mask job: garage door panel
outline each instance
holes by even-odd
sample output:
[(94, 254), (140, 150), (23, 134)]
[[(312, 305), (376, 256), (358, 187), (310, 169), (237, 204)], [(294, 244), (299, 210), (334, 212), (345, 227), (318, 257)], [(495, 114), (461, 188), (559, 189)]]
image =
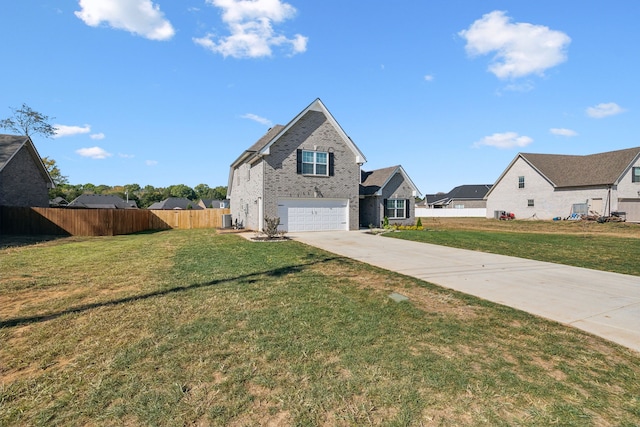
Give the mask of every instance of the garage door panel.
[(347, 230), (348, 206), (348, 200), (332, 199), (284, 199), (279, 201), (278, 206), (278, 213), (281, 219), (281, 224), (280, 228), (291, 232), (304, 231), (318, 231)]
[(618, 205), (618, 210), (621, 211), (626, 212), (626, 220), (630, 222), (640, 222), (640, 200), (636, 199), (620, 199)]

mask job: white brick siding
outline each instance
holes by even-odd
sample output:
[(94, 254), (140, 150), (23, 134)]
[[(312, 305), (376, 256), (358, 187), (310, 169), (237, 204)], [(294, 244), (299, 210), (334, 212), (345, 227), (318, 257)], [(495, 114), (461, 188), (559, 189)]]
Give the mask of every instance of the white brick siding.
[[(487, 200), (487, 218), (494, 218), (494, 211), (502, 210), (514, 213), (518, 219), (534, 218), (541, 219), (551, 219), (557, 217), (565, 218), (571, 214), (573, 204), (582, 203), (588, 203), (590, 211), (602, 207), (600, 214), (608, 213), (609, 190), (604, 187), (566, 188), (556, 189), (527, 163), (522, 158), (518, 157), (511, 167), (489, 193)], [(618, 198), (638, 198), (639, 184), (631, 182), (631, 168), (621, 180), (620, 185), (611, 187), (610, 202), (611, 211), (618, 211)], [(524, 176), (525, 188), (518, 188), (519, 176)], [(528, 206), (528, 199), (534, 201), (534, 206)]]

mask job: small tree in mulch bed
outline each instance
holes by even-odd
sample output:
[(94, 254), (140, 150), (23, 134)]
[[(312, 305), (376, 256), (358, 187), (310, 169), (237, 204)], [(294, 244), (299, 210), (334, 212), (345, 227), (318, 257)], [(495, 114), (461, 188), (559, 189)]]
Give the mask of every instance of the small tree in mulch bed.
[(274, 239), (283, 238), (286, 231), (278, 230), (278, 226), (280, 222), (280, 218), (278, 217), (270, 218), (265, 216), (264, 221), (264, 225), (263, 232), (266, 236), (267, 239)]

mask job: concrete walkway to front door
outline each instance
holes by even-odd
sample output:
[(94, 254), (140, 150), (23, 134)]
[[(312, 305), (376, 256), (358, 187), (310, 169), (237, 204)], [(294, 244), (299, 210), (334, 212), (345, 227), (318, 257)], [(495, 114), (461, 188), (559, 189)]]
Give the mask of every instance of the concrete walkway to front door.
[(599, 271), (556, 264), (414, 242), (374, 235), (361, 231), (291, 233), (287, 235), (294, 240), (373, 265), (502, 304), (575, 327), (640, 352), (640, 277)]

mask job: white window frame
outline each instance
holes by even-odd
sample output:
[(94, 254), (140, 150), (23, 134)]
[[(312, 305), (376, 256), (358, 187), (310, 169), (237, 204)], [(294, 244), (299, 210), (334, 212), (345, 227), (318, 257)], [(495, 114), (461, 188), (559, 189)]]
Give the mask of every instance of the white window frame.
[(632, 174), (631, 172), (632, 178), (632, 183), (640, 183), (640, 167), (638, 167), (634, 166), (633, 168), (632, 166)]
[[(302, 150), (302, 175), (329, 176), (329, 152), (318, 151)], [(324, 162), (319, 161), (319, 155), (324, 155)], [(324, 168), (324, 174), (318, 171)], [(311, 159), (305, 158), (310, 155), (312, 157)], [(311, 171), (309, 171), (309, 167), (311, 167)]]
[(523, 176), (519, 176), (518, 179), (518, 188), (520, 189), (525, 188), (525, 177)]
[[(385, 213), (388, 219), (406, 219), (406, 199), (387, 199), (385, 209)], [(390, 211), (394, 211), (395, 216), (389, 215)], [(401, 216), (397, 216), (399, 210), (401, 212)], [(400, 201), (402, 208), (399, 207)], [(390, 206), (393, 205), (393, 207)]]

